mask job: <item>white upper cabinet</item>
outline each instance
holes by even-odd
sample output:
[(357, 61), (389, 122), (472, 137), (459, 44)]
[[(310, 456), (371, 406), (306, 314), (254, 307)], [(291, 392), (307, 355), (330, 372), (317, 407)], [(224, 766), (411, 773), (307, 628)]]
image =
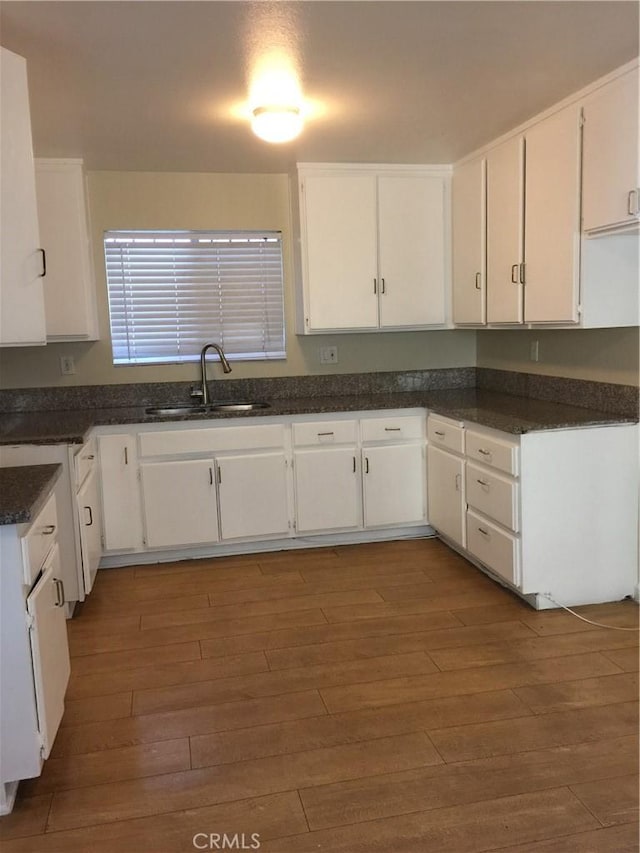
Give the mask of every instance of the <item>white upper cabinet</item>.
[(45, 290), (46, 325), (47, 339), (53, 341), (76, 340), (98, 340), (96, 298), (82, 160), (49, 160), (36, 160), (36, 188), (41, 241), (47, 257), (47, 286)]
[(453, 300), (453, 322), (460, 325), (483, 325), (486, 321), (486, 159), (480, 158), (464, 164), (454, 170), (452, 182), (453, 260), (452, 284)]
[(43, 279), (46, 270), (44, 253), (40, 249), (28, 90), (26, 60), (2, 47), (0, 52), (0, 170), (2, 177), (0, 188), (0, 217), (2, 224), (2, 248), (0, 264), (0, 346), (39, 345), (46, 343)]
[(584, 100), (584, 117), (583, 230), (589, 232), (616, 230), (638, 226), (640, 205), (640, 157), (638, 123), (638, 68), (633, 69), (598, 89)]
[(342, 331), (418, 328), (445, 324), (447, 317), (447, 275), (446, 246), (447, 242), (448, 168), (425, 171), (375, 167), (364, 169), (308, 165), (300, 169), (300, 196), (303, 332)]
[(580, 252), (580, 108), (575, 104), (532, 126), (526, 133), (524, 317), (526, 323), (576, 323), (578, 319)]
[(487, 160), (487, 322), (492, 323), (523, 323), (524, 204), (524, 138), (519, 136), (510, 139), (488, 152)]

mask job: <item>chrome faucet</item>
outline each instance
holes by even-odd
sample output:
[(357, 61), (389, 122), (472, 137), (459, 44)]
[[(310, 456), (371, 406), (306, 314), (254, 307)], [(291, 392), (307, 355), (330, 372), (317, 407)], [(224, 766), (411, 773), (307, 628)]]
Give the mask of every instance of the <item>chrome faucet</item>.
[(202, 349), (200, 357), (201, 367), (202, 399), (202, 405), (209, 405), (209, 393), (207, 385), (206, 366), (206, 356), (209, 349), (214, 349), (218, 354), (223, 371), (226, 374), (230, 373), (232, 369), (220, 345), (216, 343), (207, 343)]

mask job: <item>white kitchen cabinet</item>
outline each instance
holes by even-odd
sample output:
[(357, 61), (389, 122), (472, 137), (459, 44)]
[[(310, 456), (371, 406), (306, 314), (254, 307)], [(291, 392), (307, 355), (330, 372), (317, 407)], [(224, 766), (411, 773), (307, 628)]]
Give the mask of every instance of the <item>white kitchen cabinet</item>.
[(87, 205), (85, 195), (85, 181), (82, 160), (36, 159), (35, 164), (37, 202), (41, 244), (46, 252), (47, 266), (47, 285), (45, 289), (46, 335), (49, 341), (98, 340), (98, 326), (96, 300), (96, 288), (94, 279)]
[(366, 528), (425, 522), (426, 504), (426, 480), (424, 447), (423, 443), (408, 443), (396, 445), (371, 446), (363, 449), (363, 479), (364, 523)]
[(569, 324), (578, 322), (580, 258), (580, 215), (581, 119), (580, 108), (574, 104), (537, 123), (526, 132), (524, 311), (524, 319), (526, 323)]
[(378, 167), (365, 168), (301, 165), (299, 180), (303, 292), (303, 332), (420, 328), (446, 323), (446, 283), (448, 272), (446, 263), (448, 168), (440, 168), (429, 172)]
[(142, 547), (142, 526), (136, 451), (134, 437), (127, 433), (99, 435), (98, 443), (101, 477), (104, 549), (108, 551), (120, 551), (135, 550)]
[(640, 158), (638, 114), (639, 90), (638, 71), (635, 67), (597, 89), (584, 100), (584, 145), (582, 226), (585, 232), (595, 234), (632, 227), (637, 229), (640, 209)]
[(524, 211), (524, 137), (516, 136), (490, 150), (487, 155), (487, 322), (496, 324), (507, 323), (523, 323)]
[(466, 542), (465, 529), (464, 464), (464, 460), (450, 452), (430, 444), (427, 449), (428, 507), (428, 522), (439, 532), (458, 545), (464, 547)]
[(0, 346), (29, 346), (46, 344), (43, 280), (46, 270), (44, 253), (41, 248), (39, 236), (26, 62), (22, 57), (0, 47), (0, 169), (2, 176), (0, 188), (0, 218), (2, 222), (2, 248), (0, 266)]
[(291, 526), (288, 501), (286, 456), (282, 450), (269, 452), (225, 456), (217, 458), (217, 464), (220, 516), (221, 540), (264, 537), (288, 536)]
[(356, 446), (343, 447), (318, 447), (297, 449), (294, 454), (294, 468), (296, 515), (296, 533), (307, 533), (334, 530), (354, 530), (362, 527), (361, 478)]
[(76, 496), (84, 585), (85, 596), (89, 594), (93, 586), (102, 554), (102, 541), (103, 537), (99, 471), (97, 465), (93, 465), (90, 471), (85, 478)]
[(140, 463), (140, 480), (141, 484), (145, 543), (148, 548), (168, 548), (187, 545), (194, 546), (218, 541), (217, 499), (215, 482), (214, 463), (213, 458), (192, 460), (145, 462)]
[(478, 158), (462, 165), (454, 170), (452, 181), (452, 223), (453, 264), (452, 273), (453, 321), (457, 325), (484, 325), (486, 321), (486, 158)]
[(52, 490), (36, 517), (29, 523), (0, 526), (0, 623), (2, 627), (2, 642), (0, 646), (0, 815), (11, 811), (19, 780), (32, 778), (41, 774), (43, 761), (50, 753), (64, 710), (64, 699), (70, 672), (65, 610), (64, 588), (57, 535), (58, 530), (55, 494)]

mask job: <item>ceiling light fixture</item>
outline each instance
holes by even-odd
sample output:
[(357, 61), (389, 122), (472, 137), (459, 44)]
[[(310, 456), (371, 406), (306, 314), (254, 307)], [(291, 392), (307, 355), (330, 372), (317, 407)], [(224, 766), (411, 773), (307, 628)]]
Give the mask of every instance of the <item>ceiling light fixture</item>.
[(299, 135), (304, 125), (304, 121), (300, 107), (279, 105), (258, 106), (252, 110), (252, 117), (251, 126), (254, 133), (260, 138), (271, 143), (282, 143), (291, 141)]

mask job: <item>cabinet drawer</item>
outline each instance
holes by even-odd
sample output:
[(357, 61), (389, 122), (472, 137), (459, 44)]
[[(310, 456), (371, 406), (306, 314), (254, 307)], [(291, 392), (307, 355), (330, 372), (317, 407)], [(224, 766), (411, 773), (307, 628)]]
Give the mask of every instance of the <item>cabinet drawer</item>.
[(453, 451), (462, 454), (464, 451), (464, 429), (460, 423), (450, 419), (442, 418), (437, 416), (429, 415), (427, 422), (427, 433), (428, 441), (433, 444)]
[(153, 456), (219, 452), (249, 449), (275, 448), (284, 447), (284, 424), (264, 424), (252, 426), (210, 428), (141, 432), (139, 436), (140, 456)]
[(46, 557), (56, 540), (57, 536), (58, 524), (55, 494), (52, 494), (32, 524), (23, 540), (23, 557), (25, 575), (24, 580), (26, 585), (31, 586), (40, 571)]
[(75, 485), (76, 489), (80, 488), (95, 463), (97, 456), (97, 441), (95, 437), (91, 437), (76, 454), (74, 458)]
[(407, 440), (419, 440), (424, 438), (424, 418), (419, 415), (413, 416), (394, 416), (365, 419), (360, 421), (362, 442), (369, 442)]
[(469, 505), (514, 531), (518, 532), (518, 484), (505, 477), (498, 475), (469, 462), (466, 467), (466, 498)]
[(486, 465), (496, 468), (517, 477), (519, 469), (519, 443), (495, 437), (485, 433), (477, 432), (471, 429), (466, 429), (466, 453), (467, 457), (481, 462)]
[(519, 585), (519, 538), (506, 532), (468, 509), (466, 518), (467, 536), (467, 549), (481, 562), (498, 575), (514, 585)]
[(306, 446), (326, 444), (354, 444), (357, 440), (357, 420), (341, 420), (339, 421), (325, 421), (293, 424), (293, 441), (295, 446)]

